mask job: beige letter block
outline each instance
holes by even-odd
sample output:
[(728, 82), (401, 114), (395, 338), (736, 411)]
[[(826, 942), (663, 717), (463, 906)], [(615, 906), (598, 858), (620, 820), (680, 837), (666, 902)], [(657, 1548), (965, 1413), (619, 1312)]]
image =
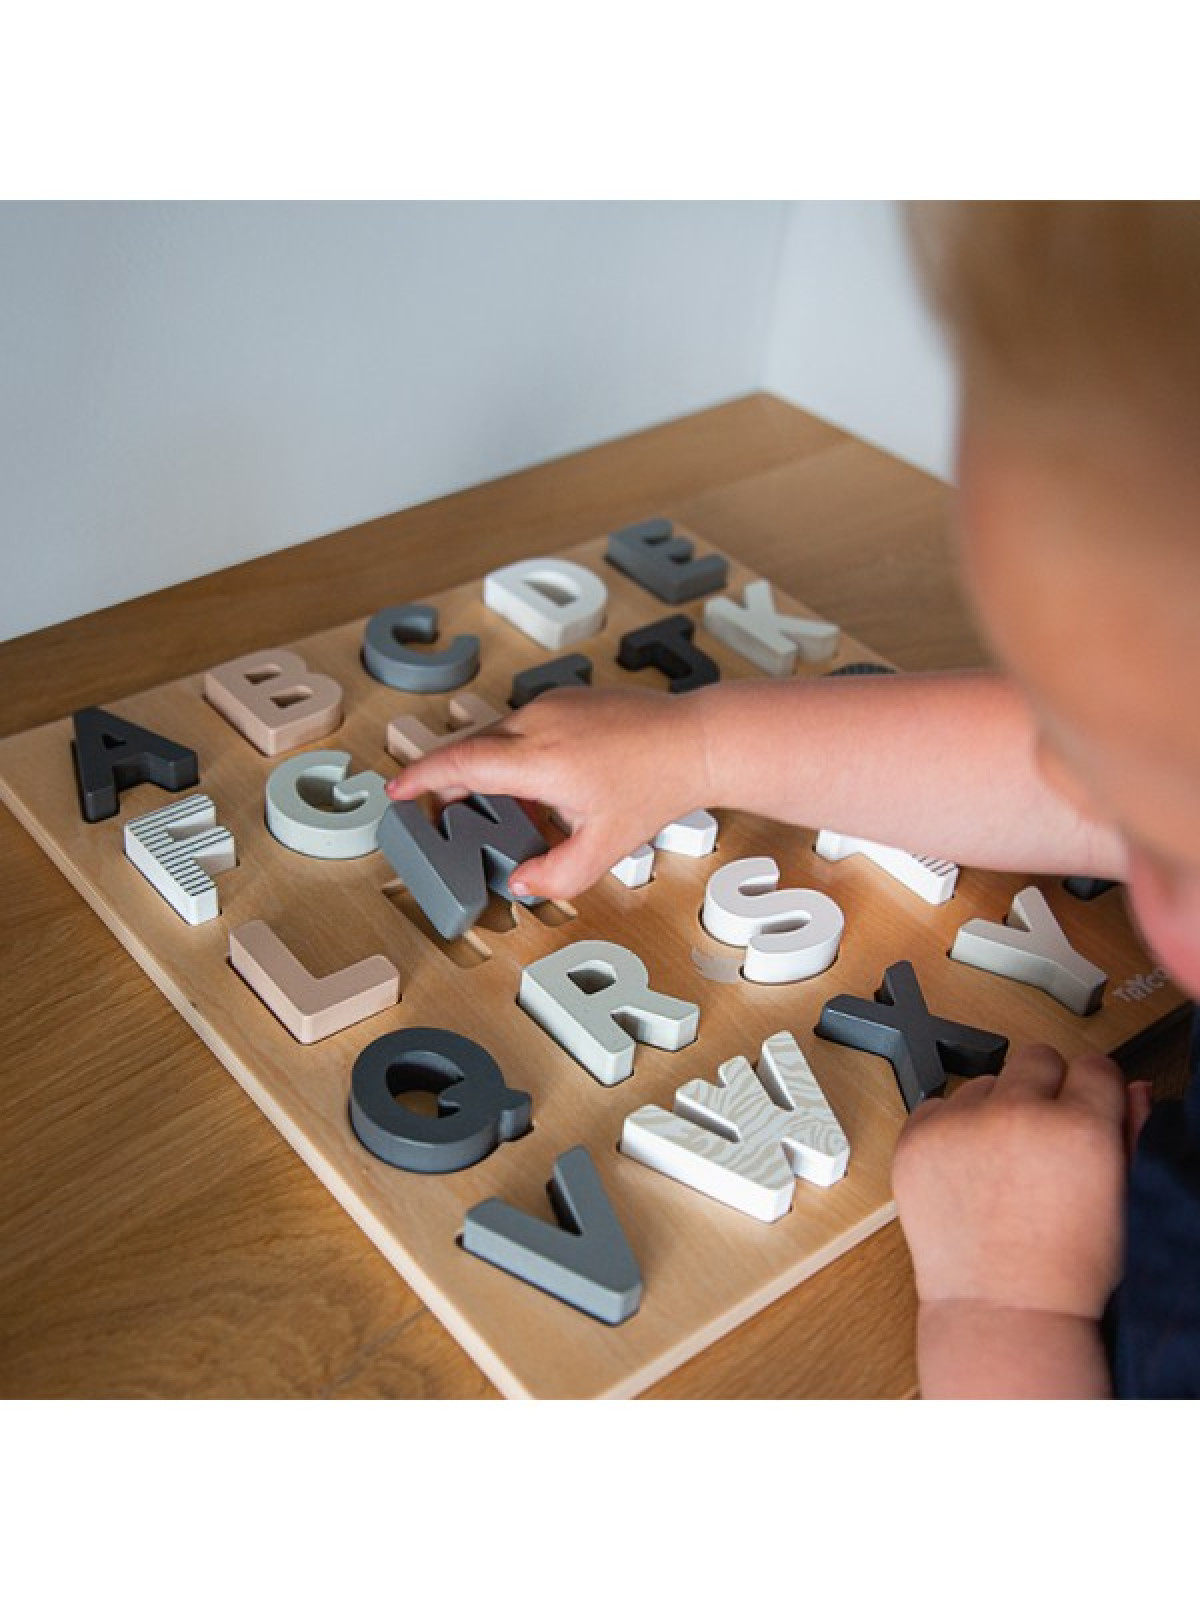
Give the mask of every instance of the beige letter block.
[(322, 737), (339, 726), (342, 719), (343, 692), (339, 684), (327, 676), (311, 672), (302, 658), (288, 649), (257, 651), (211, 668), (205, 675), (203, 694), (210, 704), (265, 755), (275, 756)]
[(263, 920), (245, 923), (230, 931), (229, 962), (265, 1004), (302, 1044), (311, 1044), (395, 1004), (399, 998), (399, 971), (382, 955), (374, 955), (320, 979), (313, 976)]
[(442, 747), (465, 738), (502, 719), (506, 713), (495, 708), (480, 696), (468, 692), (451, 698), (447, 710), (447, 732), (440, 734), (432, 731), (422, 719), (412, 715), (398, 717), (389, 722), (386, 732), (387, 750), (395, 760), (407, 762), (416, 761)]

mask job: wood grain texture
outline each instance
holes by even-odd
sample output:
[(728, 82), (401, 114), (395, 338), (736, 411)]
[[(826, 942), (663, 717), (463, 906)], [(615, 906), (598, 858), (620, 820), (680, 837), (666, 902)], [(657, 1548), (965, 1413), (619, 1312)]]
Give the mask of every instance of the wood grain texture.
[[(0, 912), (4, 925), (3, 1070), (8, 1114), (0, 1127), (0, 1391), (10, 1394), (475, 1395), (492, 1392), (485, 1379), (312, 1178), (14, 821), (0, 813)], [(947, 493), (932, 481), (770, 398), (759, 396), (0, 646), (0, 724), (7, 732), (230, 658), (270, 638), (288, 640), (399, 598), (415, 598), (499, 564), (658, 512), (679, 517), (906, 666), (970, 664), (982, 658), (950, 576), (942, 545)], [(902, 1394), (912, 1391), (911, 1284), (899, 1231), (890, 1226), (658, 1385), (659, 1394)], [(1150, 1055), (1177, 1071), (1178, 1041)]]

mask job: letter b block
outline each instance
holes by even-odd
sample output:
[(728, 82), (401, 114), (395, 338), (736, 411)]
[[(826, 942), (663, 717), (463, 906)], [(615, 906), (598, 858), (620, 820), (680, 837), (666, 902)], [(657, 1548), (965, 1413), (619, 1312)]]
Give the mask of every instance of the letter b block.
[(273, 757), (322, 737), (338, 727), (342, 719), (342, 689), (332, 678), (309, 671), (303, 659), (289, 649), (250, 653), (208, 670), (204, 680), (204, 698), (262, 753)]

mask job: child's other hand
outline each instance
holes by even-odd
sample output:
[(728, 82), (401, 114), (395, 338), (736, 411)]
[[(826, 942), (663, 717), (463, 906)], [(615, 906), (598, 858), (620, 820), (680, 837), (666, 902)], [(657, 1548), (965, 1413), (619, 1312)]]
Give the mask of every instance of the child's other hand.
[(921, 1304), (953, 1302), (1097, 1320), (1120, 1276), (1127, 1146), (1127, 1109), (1132, 1122), (1143, 1112), (1136, 1094), (1128, 1097), (1121, 1070), (1109, 1058), (1087, 1054), (1068, 1063), (1051, 1047), (1036, 1044), (1016, 1051), (997, 1077), (971, 1080), (944, 1101), (925, 1102), (911, 1117), (897, 1144), (893, 1174), (895, 1200), (914, 1263)]
[(649, 840), (669, 822), (702, 804), (706, 787), (706, 756), (697, 693), (677, 698), (641, 689), (608, 691), (571, 688), (547, 692), (487, 731), (450, 745), (414, 763), (386, 786), (391, 799), (408, 800), (430, 791), (444, 804), (473, 792), (501, 794), (545, 805), (569, 831), (571, 836), (544, 855), (521, 864), (512, 880), (521, 893), (563, 900), (583, 892), (625, 855)]

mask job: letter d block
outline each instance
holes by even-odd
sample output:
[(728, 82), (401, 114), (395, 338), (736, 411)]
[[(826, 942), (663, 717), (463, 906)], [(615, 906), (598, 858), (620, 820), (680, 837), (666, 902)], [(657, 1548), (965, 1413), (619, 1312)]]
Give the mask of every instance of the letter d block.
[(604, 625), (608, 596), (607, 587), (596, 574), (576, 563), (559, 558), (530, 558), (490, 572), (484, 579), (483, 603), (546, 649), (561, 650), (600, 631)]
[(204, 698), (263, 754), (275, 756), (322, 737), (338, 727), (342, 719), (343, 690), (332, 678), (309, 671), (303, 659), (290, 650), (258, 651), (214, 667), (204, 675)]
[(700, 1014), (698, 1006), (651, 990), (646, 967), (637, 955), (619, 944), (600, 940), (579, 940), (528, 965), (522, 973), (517, 1003), (601, 1083), (611, 1087), (632, 1075), (635, 1041), (670, 1051), (679, 1050), (696, 1039)]

